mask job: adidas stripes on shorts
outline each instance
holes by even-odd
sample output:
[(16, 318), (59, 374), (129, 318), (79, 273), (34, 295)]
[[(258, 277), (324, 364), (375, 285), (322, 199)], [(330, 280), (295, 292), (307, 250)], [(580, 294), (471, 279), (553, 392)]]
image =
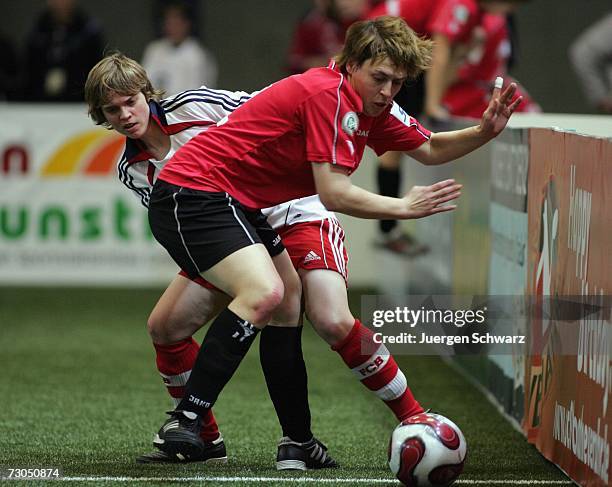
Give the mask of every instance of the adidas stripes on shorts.
[(337, 219), (328, 218), (323, 220), (297, 223), (293, 225), (281, 227), (277, 230), (290, 257), (295, 268), (308, 270), (319, 269), (325, 269), (337, 272), (347, 281), (348, 277), (348, 255), (344, 244), (345, 234)]

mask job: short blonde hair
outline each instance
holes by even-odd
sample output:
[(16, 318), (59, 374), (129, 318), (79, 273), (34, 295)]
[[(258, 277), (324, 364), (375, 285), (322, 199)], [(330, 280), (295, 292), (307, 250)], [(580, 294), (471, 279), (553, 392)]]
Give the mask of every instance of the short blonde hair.
[(397, 66), (406, 70), (408, 79), (415, 79), (431, 65), (433, 42), (419, 37), (400, 17), (383, 16), (375, 19), (357, 22), (351, 25), (347, 32), (344, 46), (341, 52), (335, 59), (340, 68), (345, 69), (347, 64), (354, 63), (359, 67), (369, 59), (374, 65), (383, 61), (387, 58)]
[(88, 114), (96, 124), (111, 128), (101, 108), (108, 103), (113, 93), (129, 96), (142, 92), (148, 101), (152, 99), (158, 101), (162, 98), (164, 92), (154, 88), (144, 68), (137, 62), (121, 53), (117, 52), (106, 56), (90, 70), (84, 87), (85, 100), (88, 105)]

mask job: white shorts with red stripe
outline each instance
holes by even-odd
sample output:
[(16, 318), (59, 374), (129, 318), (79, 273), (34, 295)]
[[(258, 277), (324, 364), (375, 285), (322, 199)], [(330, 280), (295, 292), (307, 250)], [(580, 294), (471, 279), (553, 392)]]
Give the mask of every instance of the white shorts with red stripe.
[(348, 277), (348, 254), (344, 244), (345, 234), (338, 220), (334, 218), (327, 218), (316, 221), (299, 222), (293, 225), (281, 227), (276, 229), (279, 234), (295, 268), (308, 270), (319, 269), (325, 269), (337, 272), (347, 281)]

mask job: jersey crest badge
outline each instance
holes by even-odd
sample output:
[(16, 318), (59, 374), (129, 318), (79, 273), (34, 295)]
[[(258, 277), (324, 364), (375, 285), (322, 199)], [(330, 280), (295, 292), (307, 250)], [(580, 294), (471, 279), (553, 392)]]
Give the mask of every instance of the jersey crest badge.
[(345, 113), (342, 119), (341, 125), (343, 130), (347, 135), (351, 136), (358, 130), (359, 124), (359, 119), (356, 113), (352, 111)]
[(468, 20), (469, 16), (469, 10), (463, 5), (458, 5), (454, 8), (453, 13), (454, 19), (460, 23), (461, 24), (463, 24)]

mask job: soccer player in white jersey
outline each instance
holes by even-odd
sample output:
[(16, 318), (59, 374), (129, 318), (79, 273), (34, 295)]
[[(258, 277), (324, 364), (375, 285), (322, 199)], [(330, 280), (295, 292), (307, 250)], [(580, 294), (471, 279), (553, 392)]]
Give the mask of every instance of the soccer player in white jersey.
[[(392, 100), (405, 79), (416, 76), (429, 65), (432, 43), (418, 38), (402, 19), (383, 17), (355, 24), (348, 30), (346, 43), (335, 64), (281, 80), (242, 105), (225, 120), (193, 138), (168, 161), (156, 179), (149, 202), (149, 220), (153, 234), (190, 277), (201, 276), (232, 296), (230, 303), (211, 324), (186, 385), (184, 397), (159, 432), (161, 449), (170, 455), (190, 456), (201, 451), (201, 417), (207, 413), (247, 352), (257, 332), (265, 328), (283, 296), (283, 279), (275, 270), (252, 222), (259, 221), (261, 209), (318, 193), (326, 208), (365, 218), (419, 218), (455, 208), (445, 204), (459, 197), (460, 186), (451, 180), (411, 192), (402, 199), (379, 196), (352, 185), (350, 175), (359, 165), (366, 143), (380, 155), (389, 150), (401, 150), (425, 164), (439, 164), (459, 158), (488, 142), (502, 131), (521, 99), (512, 100), (517, 85), (511, 84), (506, 90), (496, 89), (479, 125), (461, 130), (432, 134), (400, 109)], [(348, 344), (355, 338), (368, 335), (356, 319), (342, 348), (351, 359), (360, 360), (361, 347)]]
[[(143, 68), (135, 61), (121, 54), (113, 54), (100, 61), (90, 72), (85, 89), (86, 97), (93, 120), (126, 136), (126, 149), (118, 164), (120, 180), (137, 195), (144, 206), (148, 206), (150, 190), (158, 172), (175, 151), (195, 135), (223, 118), (253, 95), (246, 93), (202, 88), (183, 92), (162, 101), (160, 92), (154, 89)], [(301, 349), (300, 302), (299, 280), (275, 232), (264, 230), (261, 236), (282, 273), (292, 288), (273, 317), (273, 325), (262, 334), (260, 345), (260, 358), (270, 395), (278, 415), (284, 435), (300, 447), (288, 451), (285, 447), (282, 452), (289, 465), (307, 463), (310, 468), (324, 468), (337, 466), (323, 445), (314, 438), (310, 429), (310, 415), (307, 392), (307, 377)], [(185, 385), (200, 347), (191, 336), (230, 302), (229, 296), (198, 276), (190, 280), (182, 271), (168, 287), (152, 311), (147, 324), (156, 352), (157, 367), (175, 404), (183, 397)], [(186, 459), (198, 461), (223, 461), (227, 458), (224, 444), (211, 409), (203, 416), (200, 434), (203, 446), (198, 454)], [(170, 456), (160, 450), (138, 457), (137, 461), (145, 463), (179, 461), (182, 457)]]

